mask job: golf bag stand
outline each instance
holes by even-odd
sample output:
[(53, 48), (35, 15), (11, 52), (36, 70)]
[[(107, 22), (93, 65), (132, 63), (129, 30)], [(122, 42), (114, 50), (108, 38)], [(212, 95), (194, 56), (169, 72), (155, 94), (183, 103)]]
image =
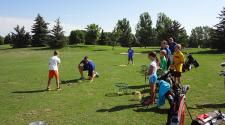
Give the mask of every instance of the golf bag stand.
[[(220, 74), (220, 76), (223, 76), (224, 78), (224, 90), (225, 88), (225, 70), (222, 70)], [(223, 63), (221, 63), (221, 67), (225, 67), (225, 62)]]
[(192, 64), (195, 68), (199, 67), (199, 62), (198, 64), (197, 60), (195, 60), (191, 54), (188, 54), (186, 58), (186, 60), (182, 68), (183, 72), (191, 70)]

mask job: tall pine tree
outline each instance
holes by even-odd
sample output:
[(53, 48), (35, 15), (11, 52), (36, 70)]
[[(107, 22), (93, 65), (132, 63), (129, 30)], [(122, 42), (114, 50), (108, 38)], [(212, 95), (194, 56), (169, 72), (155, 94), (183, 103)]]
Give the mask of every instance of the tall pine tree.
[(106, 34), (106, 32), (105, 34), (103, 29), (101, 33), (101, 34), (97, 43), (100, 45), (107, 45), (108, 40)]
[(48, 38), (48, 33), (49, 33), (47, 25), (49, 24), (45, 22), (42, 16), (39, 15), (41, 14), (38, 14), (34, 21), (35, 21), (35, 22), (32, 27), (32, 31), (31, 32), (33, 33), (32, 38), (32, 46), (34, 47), (45, 46), (47, 44)]
[(211, 36), (212, 44), (212, 48), (216, 48), (217, 50), (225, 52), (225, 6), (219, 15), (220, 22), (216, 25), (215, 24), (215, 29), (216, 30), (212, 31)]
[(49, 43), (49, 46), (52, 48), (63, 48), (66, 44), (66, 37), (64, 35), (63, 27), (59, 24), (61, 23), (59, 19), (59, 18), (54, 22), (56, 22), (56, 26), (55, 24), (51, 32), (52, 36), (51, 34), (51, 39)]

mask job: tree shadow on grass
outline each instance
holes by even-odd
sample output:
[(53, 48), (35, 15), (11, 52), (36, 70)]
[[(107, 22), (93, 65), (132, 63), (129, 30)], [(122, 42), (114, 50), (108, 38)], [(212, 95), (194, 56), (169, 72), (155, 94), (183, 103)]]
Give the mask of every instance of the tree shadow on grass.
[(114, 112), (123, 110), (127, 109), (138, 108), (136, 107), (141, 107), (141, 105), (139, 104), (132, 104), (128, 105), (122, 105), (113, 107), (109, 109), (100, 109), (95, 112)]
[(145, 89), (143, 90), (139, 91), (143, 94), (150, 93), (150, 89)]
[(94, 51), (106, 51), (108, 49), (93, 49), (95, 50), (91, 50)]
[(83, 45), (71, 45), (67, 47), (71, 48), (87, 48), (89, 46)]
[(145, 88), (150, 86), (148, 85), (134, 85), (132, 86), (128, 86), (129, 89), (140, 89)]
[(220, 103), (222, 104), (204, 104), (200, 105), (198, 104), (195, 106), (199, 109), (206, 108), (213, 108), (217, 109), (221, 108), (225, 108), (225, 103)]
[(80, 83), (82, 81), (79, 79), (74, 79), (70, 80), (63, 80), (62, 79), (61, 84), (71, 84)]
[(150, 108), (140, 108), (133, 111), (138, 112), (154, 112), (160, 114), (167, 114), (169, 111), (169, 109), (161, 109), (156, 107), (152, 107)]
[(222, 54), (224, 53), (214, 50), (201, 50), (203, 51), (190, 52), (190, 54)]
[(154, 52), (159, 53), (161, 51), (157, 50), (146, 50), (144, 51), (140, 51), (140, 53), (144, 54), (148, 54), (148, 53), (153, 51)]
[(43, 89), (39, 90), (35, 90), (21, 91), (15, 91), (11, 93), (39, 93), (47, 91), (45, 90), (47, 89)]
[(43, 50), (54, 50), (54, 49), (47, 47), (40, 47), (38, 48), (31, 48), (31, 50), (38, 50), (36, 51)]

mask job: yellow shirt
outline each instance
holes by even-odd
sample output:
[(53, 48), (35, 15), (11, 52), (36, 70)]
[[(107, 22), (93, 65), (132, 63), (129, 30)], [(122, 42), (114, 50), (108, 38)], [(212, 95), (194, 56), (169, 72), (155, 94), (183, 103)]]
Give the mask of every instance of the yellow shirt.
[(182, 68), (184, 63), (184, 56), (182, 52), (180, 50), (179, 52), (175, 52), (173, 56), (173, 62), (175, 70), (179, 72), (182, 72)]

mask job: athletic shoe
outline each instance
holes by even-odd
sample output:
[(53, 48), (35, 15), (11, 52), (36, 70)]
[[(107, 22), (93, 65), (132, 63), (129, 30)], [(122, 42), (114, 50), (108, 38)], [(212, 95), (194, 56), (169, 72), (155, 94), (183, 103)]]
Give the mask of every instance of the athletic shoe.
[(57, 91), (61, 91), (62, 89), (61, 88), (57, 88)]
[(99, 75), (97, 71), (96, 73), (96, 77), (99, 77)]
[(85, 80), (85, 78), (83, 77), (81, 77), (80, 80)]
[(47, 88), (46, 91), (51, 91), (51, 88)]

